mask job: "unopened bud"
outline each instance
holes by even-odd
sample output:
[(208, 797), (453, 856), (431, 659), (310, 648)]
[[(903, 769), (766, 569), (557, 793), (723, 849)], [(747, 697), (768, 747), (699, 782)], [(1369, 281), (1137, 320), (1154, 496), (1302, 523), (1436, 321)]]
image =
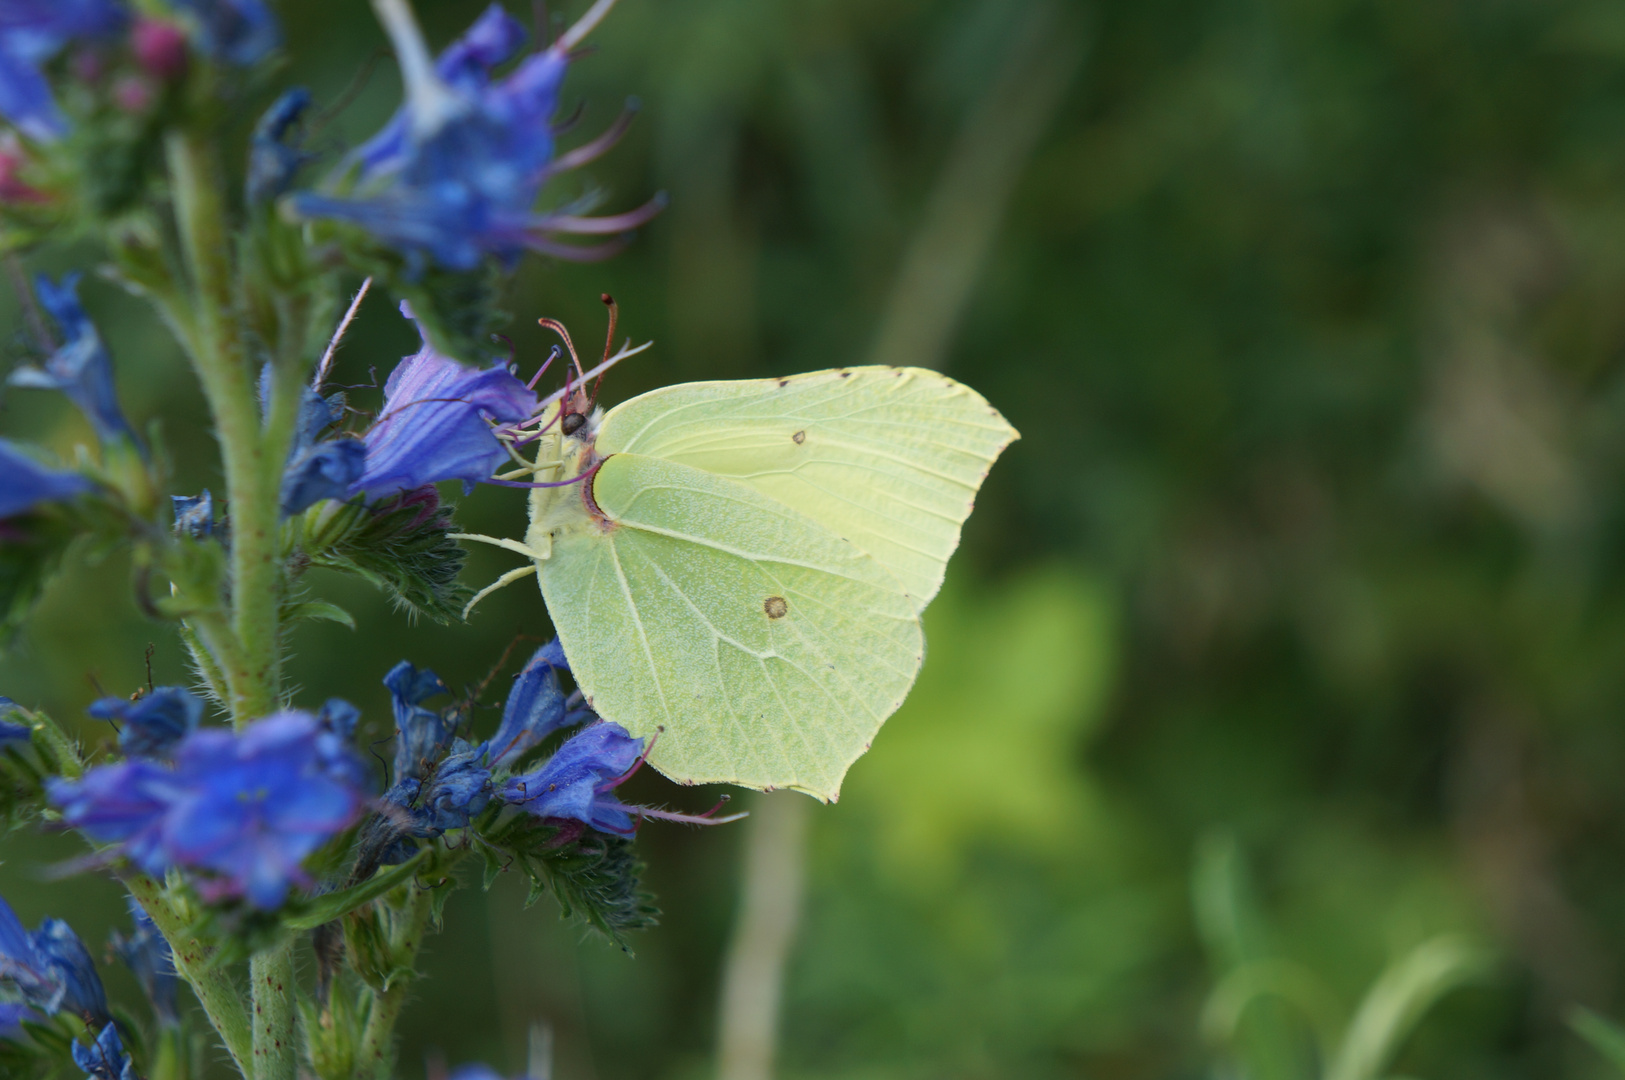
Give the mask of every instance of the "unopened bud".
[(135, 56), (142, 69), (159, 80), (168, 81), (180, 77), (185, 71), (188, 59), (186, 39), (183, 30), (175, 24), (161, 20), (143, 18), (136, 22), (132, 32), (132, 45)]

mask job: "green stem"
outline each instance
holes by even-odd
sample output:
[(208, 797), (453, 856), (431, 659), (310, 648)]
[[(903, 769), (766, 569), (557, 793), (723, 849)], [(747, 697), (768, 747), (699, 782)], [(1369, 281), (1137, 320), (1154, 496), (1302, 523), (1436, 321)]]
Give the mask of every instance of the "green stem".
[(295, 1034), (296, 1009), (293, 958), (294, 939), (290, 936), (276, 946), (257, 954), (251, 959), (250, 968), (254, 1014), (253, 1039), (254, 1080), (297, 1080), (299, 1052)]
[[(358, 1077), (373, 1080), (389, 1080), (393, 1065), (393, 1032), (411, 983), (411, 975), (396, 975), (384, 991), (375, 993), (356, 1060)], [(409, 884), (411, 896), (405, 911), (397, 913), (390, 937), (390, 953), (398, 970), (411, 968), (424, 939), (432, 909), (432, 891)]]
[(167, 137), (166, 148), (183, 248), (192, 287), (195, 335), (185, 342), (209, 403), (221, 447), (232, 530), (231, 552), (232, 628), (238, 648), (220, 659), (225, 669), (234, 724), (239, 727), (274, 710), (276, 699), (279, 584), (278, 482), (274, 441), (263, 431), (255, 400), (254, 383), (236, 312), (233, 269), (221, 180), (209, 144), (194, 132), (177, 131)]
[(176, 971), (191, 987), (241, 1075), (247, 1080), (252, 1080), (252, 1030), (240, 989), (224, 966), (214, 962), (214, 949), (187, 933), (186, 922), (167, 900), (157, 882), (143, 875), (130, 875), (124, 883), (171, 945)]

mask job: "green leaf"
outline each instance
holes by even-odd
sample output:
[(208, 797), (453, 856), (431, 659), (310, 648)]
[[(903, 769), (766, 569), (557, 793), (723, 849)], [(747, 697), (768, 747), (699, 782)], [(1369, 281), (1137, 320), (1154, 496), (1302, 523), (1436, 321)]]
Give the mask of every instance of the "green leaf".
[(284, 621), (311, 620), (329, 621), (341, 624), (353, 631), (357, 628), (354, 618), (346, 609), (325, 601), (303, 601), (291, 605), (283, 611)]
[(284, 916), (283, 924), (291, 930), (300, 931), (310, 930), (337, 919), (385, 894), (392, 889), (412, 879), (429, 853), (425, 850), (402, 864), (377, 872), (369, 879), (354, 886), (314, 898), (302, 907), (298, 913)]

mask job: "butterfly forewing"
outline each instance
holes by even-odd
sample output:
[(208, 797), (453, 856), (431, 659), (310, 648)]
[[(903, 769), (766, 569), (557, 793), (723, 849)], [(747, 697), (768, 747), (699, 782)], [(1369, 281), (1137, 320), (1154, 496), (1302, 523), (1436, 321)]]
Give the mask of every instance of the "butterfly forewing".
[(970, 388), (936, 372), (916, 368), (856, 367), (764, 380), (686, 383), (657, 390), (622, 403), (606, 415), (596, 437), (599, 455), (627, 452), (663, 459), (733, 479), (793, 509), (860, 547), (898, 577), (920, 611), (939, 589), (947, 560), (959, 543), (960, 528), (993, 461), (1018, 434), (987, 401)]
[(649, 760), (666, 775), (684, 783), (731, 782), (759, 788), (791, 787), (825, 799), (835, 798), (845, 772), (910, 690), (924, 653), (915, 605), (895, 577), (862, 549), (801, 514), (743, 484), (672, 460), (619, 452), (607, 458), (590, 483), (603, 520), (587, 520), (555, 534), (551, 557), (541, 564), (542, 591), (578, 683), (600, 714), (644, 738), (659, 735)]

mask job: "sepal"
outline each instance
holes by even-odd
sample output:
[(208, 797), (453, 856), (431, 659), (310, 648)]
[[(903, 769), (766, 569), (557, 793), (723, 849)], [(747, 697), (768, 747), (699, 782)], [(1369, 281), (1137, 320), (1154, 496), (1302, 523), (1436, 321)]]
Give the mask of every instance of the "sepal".
[(470, 591), (457, 580), (465, 558), (464, 550), (449, 536), (455, 529), (451, 508), (440, 503), (433, 487), (416, 490), (370, 508), (357, 501), (319, 503), (291, 522), (297, 562), (355, 574), (387, 593), (399, 609), (446, 624), (457, 620)]
[(546, 819), (494, 807), (482, 816), (476, 830), (486, 857), (484, 885), (488, 889), (498, 873), (516, 868), (526, 874), (531, 884), (527, 907), (546, 893), (551, 893), (561, 909), (561, 917), (578, 919), (629, 953), (628, 933), (656, 926), (660, 912), (640, 882), (644, 867), (630, 838), (590, 830), (574, 822)]

